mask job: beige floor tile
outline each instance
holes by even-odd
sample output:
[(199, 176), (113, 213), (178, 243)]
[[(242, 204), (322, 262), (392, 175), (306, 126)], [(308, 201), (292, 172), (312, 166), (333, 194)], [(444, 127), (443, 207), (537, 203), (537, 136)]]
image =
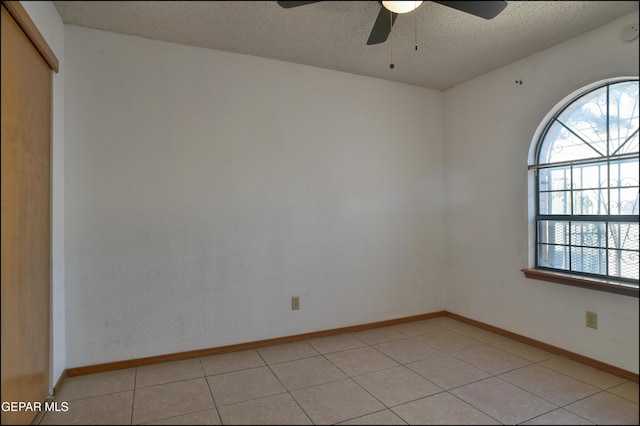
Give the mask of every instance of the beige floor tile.
[(504, 424), (517, 424), (558, 408), (557, 406), (498, 378), (493, 377), (451, 390), (451, 393)]
[(397, 414), (409, 424), (421, 425), (428, 424), (442, 424), (447, 425), (451, 424), (470, 425), (495, 425), (500, 423), (463, 401), (450, 394), (445, 392), (401, 405), (392, 409)]
[(275, 374), (286, 387), (290, 391), (347, 378), (347, 376), (321, 355), (316, 357), (308, 358), (271, 365), (271, 368)]
[(596, 424), (627, 425), (638, 425), (640, 421), (639, 416), (638, 404), (632, 402), (607, 392), (602, 392), (564, 407), (567, 410)]
[(447, 356), (447, 355), (426, 344), (414, 338), (404, 338), (404, 339), (387, 342), (375, 345), (374, 348), (378, 350), (393, 359), (397, 362), (403, 364), (410, 363), (431, 358)]
[(359, 384), (380, 401), (388, 407), (394, 406), (425, 397), (442, 391), (444, 390), (416, 373), (402, 366), (399, 366), (366, 374), (353, 378)]
[(244, 351), (241, 351), (203, 357), (200, 358), (206, 376), (225, 373), (250, 368), (264, 366), (265, 363), (255, 350), (248, 350)]
[(392, 367), (399, 365), (395, 361), (378, 351), (370, 347), (365, 347), (328, 354), (324, 356), (346, 374), (352, 377), (363, 374)]
[(136, 424), (154, 421), (210, 409), (215, 408), (205, 377), (195, 379), (182, 381), (136, 389), (134, 398), (133, 415), (132, 423)]
[(511, 339), (505, 339), (490, 343), (490, 345), (514, 354), (533, 362), (538, 362), (555, 357), (555, 355), (551, 353), (534, 347)]
[(221, 417), (224, 424), (241, 425), (295, 425), (312, 424), (312, 422), (289, 393), (285, 393), (221, 407), (220, 412)]
[(310, 345), (305, 341), (298, 341), (300, 342), (295, 342), (259, 348), (257, 351), (267, 364), (272, 364), (316, 356), (320, 354)]
[(186, 380), (200, 377), (204, 377), (203, 369), (200, 361), (197, 357), (192, 359), (162, 363), (138, 367), (136, 377), (136, 388), (138, 388), (160, 384), (173, 382), (181, 380)]
[(395, 329), (405, 335), (411, 337), (431, 333), (443, 331), (444, 329), (431, 321), (433, 320), (423, 320), (421, 321), (405, 323), (392, 326)]
[(426, 334), (417, 337), (417, 339), (443, 352), (450, 353), (459, 351), (483, 344), (483, 343), (475, 339), (462, 335), (450, 330), (445, 330), (445, 331)]
[(108, 371), (103, 373), (88, 374), (84, 376), (69, 377), (65, 379), (60, 390), (56, 396), (60, 401), (70, 401), (77, 399), (84, 398), (129, 390), (132, 390), (135, 384), (136, 372), (136, 368), (128, 368), (121, 370)]
[(408, 424), (390, 410), (385, 410), (359, 417), (345, 422), (337, 423), (340, 425), (404, 425)]
[(340, 335), (329, 336), (311, 339), (306, 341), (312, 346), (321, 354), (325, 354), (345, 350), (366, 346), (367, 344), (350, 334), (342, 334)]
[(547, 367), (602, 389), (607, 389), (616, 386), (625, 382), (626, 380), (620, 377), (614, 375), (585, 365), (565, 358), (557, 357), (542, 362), (539, 364)]
[(563, 409), (558, 409), (545, 414), (544, 414), (522, 423), (524, 425), (592, 425), (595, 424), (574, 414)]
[(281, 393), (286, 392), (285, 388), (267, 366), (245, 370), (215, 375), (207, 377), (216, 405), (219, 410), (222, 406)]
[(427, 321), (444, 329), (454, 329), (464, 325), (466, 325), (466, 323), (456, 320), (446, 316), (442, 316), (434, 318), (424, 321)]
[(507, 339), (506, 337), (477, 327), (466, 324), (462, 325), (454, 329), (455, 332), (477, 340), (484, 343), (489, 343)]
[(217, 410), (212, 409), (197, 412), (169, 418), (159, 420), (143, 424), (147, 425), (220, 425), (221, 423)]
[(453, 356), (494, 375), (503, 373), (509, 371), (531, 364), (531, 362), (525, 359), (512, 354), (489, 345), (483, 345), (452, 353)]
[(69, 401), (77, 399), (102, 395), (134, 389), (136, 370), (135, 368), (124, 369), (106, 372), (66, 378), (64, 381), (60, 390), (56, 396), (59, 401)]
[(384, 327), (352, 333), (355, 337), (370, 345), (373, 345), (384, 342), (387, 342), (399, 339), (406, 338), (406, 335), (400, 332), (392, 327)]
[(291, 394), (315, 424), (332, 424), (370, 414), (386, 408), (351, 379), (347, 379), (295, 391)]
[(607, 391), (611, 393), (624, 398), (634, 403), (638, 404), (639, 400), (639, 387), (638, 383), (634, 382), (627, 382), (609, 389)]
[(547, 400), (559, 406), (563, 406), (596, 393), (600, 391), (600, 389), (555, 371), (539, 365), (532, 365), (500, 375), (500, 378)]
[(405, 366), (414, 371), (444, 389), (450, 389), (484, 379), (490, 376), (490, 374), (455, 358), (451, 357), (440, 357), (416, 362)]
[[(86, 425), (109, 424), (113, 425), (120, 424), (126, 425), (131, 424), (131, 417), (133, 401), (133, 390), (115, 393), (82, 399), (68, 401), (68, 410), (65, 412), (60, 411), (56, 412), (47, 412), (39, 424), (43, 425)], [(56, 399), (60, 401), (66, 401), (63, 399)]]

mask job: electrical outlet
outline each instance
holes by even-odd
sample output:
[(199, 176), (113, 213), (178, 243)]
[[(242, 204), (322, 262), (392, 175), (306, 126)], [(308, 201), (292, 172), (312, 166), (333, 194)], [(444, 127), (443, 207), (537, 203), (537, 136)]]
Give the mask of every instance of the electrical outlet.
[(598, 316), (597, 313), (588, 311), (586, 313), (586, 326), (595, 329), (597, 329)]
[(291, 298), (291, 309), (294, 310), (299, 310), (300, 308), (299, 301), (299, 297), (297, 296), (295, 296)]

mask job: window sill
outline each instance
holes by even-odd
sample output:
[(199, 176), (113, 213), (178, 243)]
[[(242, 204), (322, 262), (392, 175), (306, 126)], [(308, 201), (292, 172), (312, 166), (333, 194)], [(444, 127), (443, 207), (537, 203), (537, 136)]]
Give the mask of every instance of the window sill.
[(528, 278), (567, 285), (624, 295), (639, 298), (639, 291), (638, 287), (606, 280), (601, 280), (575, 275), (537, 269), (521, 269), (527, 279)]

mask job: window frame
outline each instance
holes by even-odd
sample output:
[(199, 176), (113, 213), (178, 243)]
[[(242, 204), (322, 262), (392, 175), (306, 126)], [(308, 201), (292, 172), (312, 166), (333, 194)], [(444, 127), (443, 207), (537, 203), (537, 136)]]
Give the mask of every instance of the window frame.
[[(638, 298), (639, 280), (609, 275), (609, 225), (619, 223), (638, 223), (638, 215), (614, 215), (609, 211), (603, 215), (586, 215), (574, 214), (573, 206), (574, 202), (573, 196), (574, 188), (573, 174), (574, 166), (593, 165), (605, 165), (607, 174), (607, 182), (606, 187), (595, 188), (598, 192), (607, 189), (607, 195), (612, 187), (608, 176), (610, 172), (612, 163), (625, 159), (638, 160), (639, 156), (638, 152), (625, 154), (609, 153), (607, 148), (606, 156), (600, 156), (548, 163), (540, 163), (541, 151), (548, 133), (555, 123), (563, 124), (558, 118), (569, 108), (588, 94), (606, 87), (607, 95), (607, 133), (609, 132), (609, 88), (614, 85), (627, 82), (638, 82), (638, 77), (619, 77), (596, 82), (575, 91), (555, 105), (540, 124), (532, 141), (529, 170), (532, 174), (533, 188), (530, 186), (530, 213), (533, 201), (533, 215), (529, 217), (533, 222), (530, 228), (530, 250), (533, 250), (533, 259), (530, 252), (530, 262), (533, 260), (533, 267), (522, 269), (527, 278), (552, 282), (631, 296)], [(571, 255), (572, 250), (580, 247), (571, 240), (571, 229), (574, 223), (592, 224), (597, 223), (604, 223), (604, 245), (600, 244), (594, 248), (604, 251), (606, 258), (605, 262), (606, 268), (605, 275), (573, 270)], [(566, 190), (570, 197), (571, 207), (569, 213), (562, 214), (540, 213), (540, 170), (567, 167), (572, 176), (570, 187)], [(569, 254), (568, 269), (562, 269), (540, 264), (540, 246), (547, 243), (539, 241), (540, 224), (544, 221), (559, 221), (567, 223), (568, 235), (565, 245)], [(631, 137), (638, 133), (637, 128)], [(583, 138), (579, 137), (584, 142), (590, 146)]]

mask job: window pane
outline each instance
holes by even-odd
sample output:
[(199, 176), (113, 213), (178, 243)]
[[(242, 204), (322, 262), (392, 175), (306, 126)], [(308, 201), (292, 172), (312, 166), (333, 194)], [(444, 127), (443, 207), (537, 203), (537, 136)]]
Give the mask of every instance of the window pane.
[(607, 171), (607, 163), (596, 163), (598, 164), (578, 165), (574, 166), (572, 172), (573, 177), (572, 182), (574, 189), (595, 189), (607, 187), (608, 174)]
[(547, 244), (563, 244), (567, 245), (569, 240), (569, 222), (563, 221), (540, 221), (538, 225), (538, 241)]
[(554, 167), (542, 169), (538, 170), (539, 188), (540, 191), (563, 190), (569, 190), (571, 187), (571, 167)]
[(631, 136), (626, 142), (623, 140), (619, 141), (624, 144), (616, 150), (614, 150), (615, 155), (621, 154), (638, 153), (639, 149), (639, 135), (636, 129), (636, 133)]
[(607, 195), (606, 190), (582, 190), (573, 192), (573, 215), (605, 215), (608, 213), (607, 208)]
[(639, 124), (638, 117), (638, 81), (614, 84), (610, 86), (609, 93), (609, 119), (610, 155), (616, 153), (623, 153), (638, 152), (638, 136), (636, 132)]
[(540, 192), (539, 197), (539, 204), (540, 214), (571, 214), (570, 195), (570, 191), (560, 191), (558, 192)]
[(611, 276), (638, 280), (640, 278), (639, 273), (639, 257), (637, 251), (617, 250), (608, 250), (609, 260), (609, 273)]
[(612, 161), (610, 165), (610, 178), (609, 182), (611, 187), (637, 187), (639, 184), (639, 176), (640, 172), (638, 159), (631, 159), (625, 160)]
[(611, 215), (637, 215), (639, 211), (638, 207), (639, 197), (639, 191), (638, 187), (632, 188), (613, 189), (610, 191), (611, 205)]
[(578, 246), (601, 247), (606, 247), (606, 227), (604, 222), (573, 222), (571, 225), (571, 245)]
[(599, 274), (606, 275), (607, 272), (606, 267), (607, 264), (606, 249), (593, 248), (573, 247), (571, 249), (571, 270), (581, 272), (592, 274)]
[(540, 164), (591, 158), (601, 157), (605, 154), (596, 151), (558, 122), (555, 122), (549, 129), (546, 135), (540, 152), (539, 159)]
[(538, 247), (538, 265), (542, 267), (546, 267), (558, 269), (568, 270), (569, 260), (569, 250), (568, 246), (562, 246), (539, 244)]
[(638, 250), (640, 237), (639, 232), (639, 227), (638, 223), (613, 223), (609, 225), (608, 246), (613, 249)]
[(608, 242), (610, 250), (608, 251), (609, 257), (609, 271), (610, 275), (626, 278), (638, 279), (640, 267), (638, 253), (640, 236), (638, 223), (619, 223), (619, 224), (609, 224), (609, 237)]
[(558, 119), (579, 136), (579, 137), (599, 151), (601, 155), (607, 155), (607, 88), (603, 87), (584, 95), (569, 106), (559, 115)]

